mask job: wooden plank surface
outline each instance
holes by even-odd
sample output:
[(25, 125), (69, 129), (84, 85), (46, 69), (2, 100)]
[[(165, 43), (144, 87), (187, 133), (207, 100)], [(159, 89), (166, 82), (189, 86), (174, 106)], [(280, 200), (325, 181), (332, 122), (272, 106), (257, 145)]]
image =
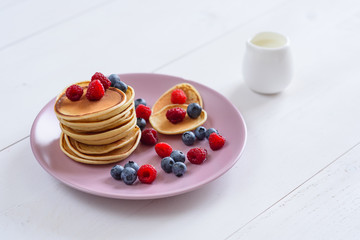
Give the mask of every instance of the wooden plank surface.
[[(117, 238), (132, 239), (148, 238), (167, 239), (358, 239), (360, 235), (357, 222), (358, 205), (357, 176), (360, 135), (359, 91), (360, 87), (358, 62), (360, 33), (360, 5), (356, 0), (333, 1), (290, 0), (286, 1), (184, 1), (175, 3), (167, 1), (93, 1), (85, 8), (79, 1), (71, 11), (65, 11), (68, 5), (60, 2), (44, 4), (40, 1), (27, 0), (15, 3), (5, 2), (0, 3), (0, 19), (16, 12), (30, 19), (26, 25), (23, 18), (15, 19), (14, 25), (21, 29), (17, 32), (9, 31), (11, 24), (0, 23), (0, 28), (11, 33), (0, 40), (0, 61), (2, 89), (11, 89), (0, 94), (1, 106), (6, 114), (7, 124), (0, 124), (0, 233), (8, 238), (19, 239), (24, 237), (42, 239), (113, 239)], [(44, 105), (68, 84), (86, 79), (96, 70), (108, 74), (114, 72), (155, 72), (179, 76), (202, 83), (218, 91), (231, 100), (244, 116), (248, 127), (248, 142), (241, 160), (222, 177), (196, 191), (171, 198), (141, 201), (112, 200), (78, 192), (53, 179), (37, 163), (31, 152), (28, 135), (35, 116)], [(265, 30), (279, 31), (290, 36), (295, 62), (295, 79), (286, 91), (277, 95), (259, 95), (249, 90), (243, 82), (241, 67), (245, 41), (253, 34)], [(32, 19), (28, 9), (32, 9), (40, 15)], [(47, 12), (59, 8), (59, 13), (52, 15)]]
[[(0, 150), (28, 135), (34, 118), (44, 105), (59, 93), (63, 88), (72, 83), (89, 79), (94, 72), (101, 71), (105, 73), (151, 72), (224, 33), (238, 25), (263, 14), (283, 2), (279, 0), (262, 4), (254, 11), (246, 11), (259, 5), (260, 0), (249, 2), (245, 8), (237, 1), (227, 1), (227, 4), (219, 4), (219, 1), (185, 1), (175, 4), (168, 1), (159, 1), (154, 2), (144, 1), (111, 1), (96, 8), (92, 7), (89, 11), (83, 11), (80, 17), (75, 17), (75, 10), (66, 17), (58, 15), (58, 19), (51, 19), (53, 15), (49, 14), (52, 23), (43, 23), (41, 19), (33, 19), (26, 15), (29, 19), (29, 30), (23, 29), (19, 33), (12, 33), (16, 25), (22, 28), (23, 17), (12, 25), (4, 21), (0, 29), (20, 36), (10, 36), (1, 46), (8, 45), (0, 51), (1, 70), (4, 88), (12, 88), (16, 90), (17, 95), (10, 91), (2, 92), (0, 106), (6, 111), (9, 120), (18, 128), (10, 129), (2, 124), (0, 129), (3, 133), (0, 137)], [(22, 3), (32, 4), (31, 10), (40, 12), (53, 11), (53, 4), (42, 5), (42, 2), (32, 1)], [(2, 101), (16, 102), (20, 95), (22, 105), (19, 109)], [(18, 4), (22, 9), (14, 9), (18, 15), (29, 14), (26, 7)], [(63, 8), (59, 13), (66, 11), (67, 5), (59, 1)], [(83, 5), (79, 3), (78, 8)], [(17, 41), (24, 38), (24, 41)]]
[(358, 189), (360, 181), (360, 164), (359, 160), (360, 148), (358, 143), (351, 149), (340, 156), (310, 179), (302, 184), (292, 192), (279, 201), (267, 211), (233, 233), (228, 239), (335, 239), (357, 239), (360, 234), (359, 214), (360, 210)]
[(7, 48), (20, 43), (38, 35), (42, 34), (61, 25), (87, 14), (100, 9), (107, 4), (111, 3), (111, 0), (71, 1), (55, 1), (34, 0), (30, 1), (17, 1), (6, 3), (5, 2), (2, 8), (0, 4), (0, 10), (3, 9), (0, 15), (0, 28), (2, 32), (2, 37), (0, 40), (0, 51)]

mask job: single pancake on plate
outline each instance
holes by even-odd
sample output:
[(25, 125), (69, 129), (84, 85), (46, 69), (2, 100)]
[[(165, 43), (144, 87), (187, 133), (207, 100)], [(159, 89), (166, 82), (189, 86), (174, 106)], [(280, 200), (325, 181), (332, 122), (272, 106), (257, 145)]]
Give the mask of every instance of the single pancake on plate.
[(167, 105), (160, 110), (154, 114), (150, 115), (149, 121), (154, 129), (160, 133), (168, 135), (172, 135), (181, 134), (187, 131), (191, 131), (205, 123), (207, 119), (207, 115), (206, 111), (202, 109), (202, 111), (199, 117), (195, 119), (190, 118), (187, 113), (183, 121), (176, 123), (172, 123), (167, 119), (166, 114), (168, 110), (173, 108), (180, 107), (186, 111), (188, 104), (171, 104)]
[(173, 104), (171, 101), (171, 95), (174, 90), (179, 89), (183, 90), (186, 95), (186, 102), (183, 104), (197, 103), (202, 107), (203, 107), (203, 103), (202, 98), (200, 94), (196, 88), (192, 85), (187, 83), (181, 83), (174, 86), (169, 89), (157, 99), (152, 108), (152, 113), (155, 113), (159, 111), (165, 107), (165, 106)]

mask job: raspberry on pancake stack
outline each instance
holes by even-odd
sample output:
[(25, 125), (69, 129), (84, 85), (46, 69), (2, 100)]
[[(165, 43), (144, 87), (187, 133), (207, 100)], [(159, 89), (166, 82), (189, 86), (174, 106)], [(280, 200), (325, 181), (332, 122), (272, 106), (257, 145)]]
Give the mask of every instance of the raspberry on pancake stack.
[[(141, 136), (141, 131), (136, 124), (136, 116), (134, 106), (134, 98), (135, 94), (134, 89), (130, 86), (125, 85), (126, 88), (119, 89), (103, 75), (100, 73), (95, 73), (91, 81), (80, 82), (69, 87), (62, 92), (57, 98), (54, 107), (55, 113), (60, 123), (60, 127), (62, 131), (60, 139), (60, 147), (65, 154), (75, 161), (88, 164), (107, 164), (117, 162), (126, 158), (134, 151), (139, 143)], [(121, 86), (125, 86), (121, 81)]]

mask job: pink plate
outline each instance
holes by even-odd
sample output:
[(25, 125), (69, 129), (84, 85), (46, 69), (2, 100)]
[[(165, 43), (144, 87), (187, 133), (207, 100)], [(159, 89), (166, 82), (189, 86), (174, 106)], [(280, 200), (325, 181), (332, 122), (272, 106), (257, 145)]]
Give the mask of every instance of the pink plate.
[(207, 140), (201, 141), (197, 140), (193, 146), (189, 147), (183, 144), (180, 135), (173, 136), (159, 135), (159, 141), (169, 143), (172, 147), (185, 153), (192, 147), (205, 147), (208, 151), (208, 158), (202, 165), (194, 165), (186, 160), (188, 170), (183, 177), (177, 177), (173, 174), (167, 174), (160, 167), (161, 158), (156, 155), (154, 148), (140, 144), (133, 154), (119, 164), (124, 165), (127, 161), (132, 160), (140, 165), (148, 163), (154, 165), (158, 172), (158, 176), (152, 184), (142, 184), (137, 180), (133, 185), (129, 186), (120, 181), (114, 180), (110, 175), (110, 170), (114, 164), (98, 166), (78, 163), (67, 157), (61, 150), (59, 146), (60, 126), (53, 110), (55, 99), (53, 99), (40, 111), (33, 124), (30, 137), (32, 150), (40, 165), (50, 174), (70, 187), (92, 194), (106, 197), (122, 199), (152, 199), (173, 196), (194, 190), (216, 179), (230, 169), (240, 157), (246, 143), (246, 127), (243, 117), (230, 101), (216, 91), (198, 83), (171, 76), (155, 74), (120, 74), (121, 79), (134, 88), (136, 94), (135, 98), (144, 98), (150, 107), (167, 89), (179, 83), (186, 82), (195, 86), (203, 97), (204, 107), (208, 114), (208, 119), (204, 125), (206, 128), (215, 127), (227, 140), (225, 146), (217, 151), (211, 151)]

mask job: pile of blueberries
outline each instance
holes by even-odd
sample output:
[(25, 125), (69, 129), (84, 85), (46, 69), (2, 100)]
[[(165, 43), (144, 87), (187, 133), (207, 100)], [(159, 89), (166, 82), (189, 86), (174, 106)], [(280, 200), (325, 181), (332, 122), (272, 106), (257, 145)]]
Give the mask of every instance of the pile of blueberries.
[(185, 154), (182, 152), (178, 150), (174, 150), (169, 157), (166, 157), (161, 160), (161, 168), (167, 173), (173, 173), (178, 177), (180, 177), (184, 175), (187, 170), (187, 168), (184, 162), (185, 162)]
[(124, 165), (124, 167), (120, 165), (114, 165), (110, 171), (111, 176), (115, 179), (118, 180), (122, 180), (125, 184), (130, 185), (131, 185), (136, 181), (137, 177), (137, 172), (139, 169), (140, 168), (138, 164), (132, 161), (130, 161)]
[(119, 89), (125, 93), (126, 93), (128, 87), (127, 84), (121, 81), (119, 76), (116, 74), (112, 74), (110, 75), (109, 75), (108, 79), (109, 79), (111, 83), (111, 87), (114, 87)]
[(215, 132), (216, 133), (218, 134), (218, 132), (215, 128), (211, 128), (207, 129), (205, 127), (201, 126), (200, 126), (196, 128), (194, 132), (190, 131), (184, 132), (182, 135), (182, 140), (185, 145), (190, 146), (194, 144), (196, 140), (196, 139), (201, 140), (208, 139), (211, 134)]

